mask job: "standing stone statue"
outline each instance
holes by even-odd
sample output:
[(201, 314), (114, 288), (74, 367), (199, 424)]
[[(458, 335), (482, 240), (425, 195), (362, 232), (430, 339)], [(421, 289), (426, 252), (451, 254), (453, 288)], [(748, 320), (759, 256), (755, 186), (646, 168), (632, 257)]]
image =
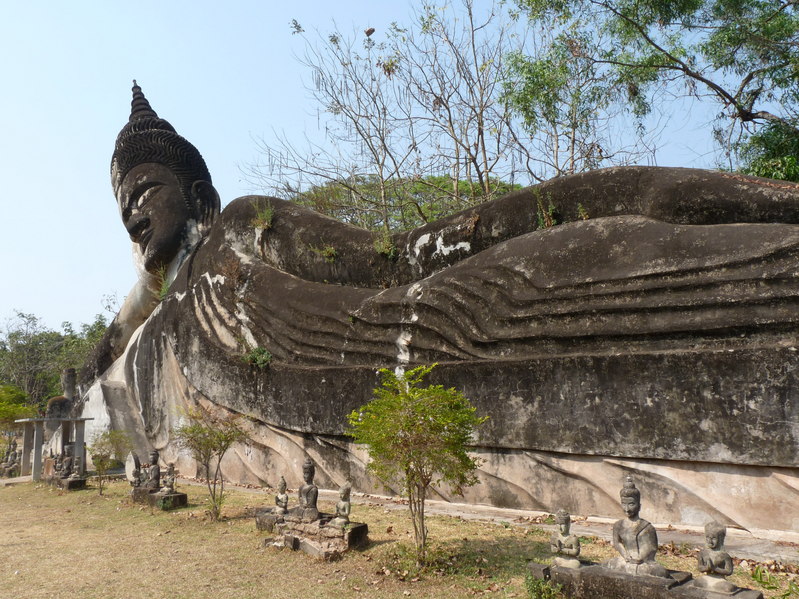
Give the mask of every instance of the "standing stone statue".
[(351, 491), (351, 485), (347, 483), (340, 488), (339, 493), (340, 499), (337, 503), (335, 517), (330, 521), (330, 525), (343, 528), (345, 526), (349, 523), (349, 517), (351, 510), (351, 503), (350, 499)]
[(278, 486), (278, 492), (275, 498), (275, 502), (276, 506), (273, 513), (276, 515), (285, 515), (288, 510), (288, 503), (287, 484), (284, 477), (281, 476)]
[(705, 524), (706, 548), (702, 549), (698, 556), (698, 570), (707, 575), (698, 577), (694, 582), (694, 586), (721, 593), (732, 593), (739, 587), (725, 580), (725, 577), (731, 575), (733, 571), (733, 563), (730, 555), (724, 549), (724, 543), (726, 535), (726, 527), (714, 521)]
[(639, 517), (640, 507), (640, 492), (633, 483), (632, 478), (628, 476), (620, 493), (621, 506), (628, 518), (619, 520), (614, 524), (612, 532), (612, 541), (614, 548), (619, 552), (620, 557), (614, 558), (604, 563), (605, 567), (626, 572), (633, 575), (641, 575), (661, 577), (669, 577), (668, 571), (654, 560), (658, 545), (657, 533), (651, 523)]
[(311, 459), (307, 458), (303, 465), (303, 475), (304, 483), (300, 488), (298, 494), (302, 520), (306, 522), (311, 522), (319, 519), (319, 513), (317, 508), (318, 488), (313, 482), (315, 471), (315, 466)]
[(570, 527), (571, 521), (569, 513), (561, 508), (556, 514), (556, 520), (559, 528), (557, 532), (552, 535), (550, 542), (550, 546), (552, 553), (556, 555), (552, 562), (553, 565), (566, 568), (579, 568), (582, 564), (577, 558), (581, 549), (579, 540), (577, 536), (570, 534)]

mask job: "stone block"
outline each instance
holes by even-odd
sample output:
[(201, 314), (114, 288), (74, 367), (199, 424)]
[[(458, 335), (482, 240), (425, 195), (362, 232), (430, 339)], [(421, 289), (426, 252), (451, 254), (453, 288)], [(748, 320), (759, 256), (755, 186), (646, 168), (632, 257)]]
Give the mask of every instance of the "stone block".
[(59, 488), (66, 490), (77, 490), (86, 488), (86, 479), (82, 478), (56, 478), (56, 483)]
[(132, 487), (130, 494), (131, 500), (135, 503), (139, 503), (150, 504), (150, 496), (153, 492), (152, 490), (147, 488), (141, 487)]
[(546, 579), (547, 570), (551, 581), (562, 586), (566, 595), (574, 599), (656, 599), (683, 598), (674, 591), (690, 579), (691, 575), (687, 572), (671, 571), (668, 578), (645, 576), (635, 576), (622, 572), (594, 565), (576, 569), (562, 568), (555, 566), (546, 567), (541, 564), (529, 564), (530, 572), (536, 577)]
[(255, 515), (256, 527), (259, 531), (271, 532), (275, 532), (277, 523), (282, 523), (282, 516), (274, 515), (272, 508), (261, 508), (257, 510)]
[(183, 493), (165, 493), (157, 492), (155, 493), (150, 493), (147, 499), (148, 499), (150, 505), (159, 509), (166, 511), (182, 507), (186, 507), (188, 505), (187, 494)]
[(362, 548), (368, 544), (368, 525), (364, 523), (351, 522), (348, 529), (345, 529), (345, 538), (347, 549)]

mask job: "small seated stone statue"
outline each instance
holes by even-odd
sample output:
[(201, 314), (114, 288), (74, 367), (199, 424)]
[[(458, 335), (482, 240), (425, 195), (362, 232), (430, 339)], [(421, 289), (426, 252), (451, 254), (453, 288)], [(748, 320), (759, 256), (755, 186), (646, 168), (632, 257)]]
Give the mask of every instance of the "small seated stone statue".
[(142, 483), (142, 487), (156, 491), (160, 489), (160, 478), (159, 453), (156, 449), (150, 452), (150, 465), (148, 469), (146, 478)]
[(276, 506), (273, 513), (280, 516), (285, 515), (288, 510), (288, 503), (287, 484), (284, 477), (281, 476), (278, 486), (278, 492), (275, 498), (275, 502)]
[(73, 453), (73, 446), (70, 444), (64, 448), (65, 455), (63, 459), (59, 473), (61, 478), (66, 478), (70, 477), (73, 471), (73, 460), (74, 462)]
[(342, 528), (349, 524), (349, 517), (351, 510), (351, 503), (350, 499), (351, 491), (351, 486), (348, 482), (340, 488), (339, 493), (340, 499), (337, 503), (335, 517), (328, 523), (332, 526)]
[(81, 465), (80, 457), (77, 456), (73, 458), (73, 464), (72, 471), (68, 478), (71, 479), (80, 479)]
[(168, 463), (166, 474), (164, 475), (162, 485), (160, 489), (160, 493), (165, 494), (175, 494), (175, 485), (176, 475), (174, 463)]
[(298, 493), (299, 499), (299, 508), (301, 513), (301, 517), (304, 522), (311, 522), (319, 519), (319, 513), (317, 508), (318, 488), (313, 482), (315, 474), (315, 467), (310, 458), (307, 458), (303, 465), (303, 475), (304, 483), (300, 488)]
[(624, 571), (629, 574), (662, 577), (669, 577), (669, 572), (654, 560), (658, 545), (657, 533), (651, 523), (639, 517), (640, 507), (640, 491), (635, 487), (632, 478), (628, 476), (620, 493), (621, 506), (628, 518), (616, 521), (613, 527), (612, 534), (612, 543), (615, 549), (619, 552), (620, 556), (607, 561), (603, 565), (608, 568)]
[(726, 535), (726, 527), (714, 521), (712, 521), (705, 525), (706, 548), (702, 549), (698, 556), (698, 570), (707, 575), (698, 577), (694, 582), (694, 586), (712, 591), (731, 594), (737, 590), (737, 586), (725, 580), (733, 571), (733, 563), (731, 557), (724, 549), (724, 543)]
[(8, 477), (12, 477), (18, 475), (20, 466), (19, 461), (19, 453), (16, 449), (12, 449), (7, 459), (0, 467), (0, 475)]
[(580, 553), (580, 543), (577, 536), (570, 534), (570, 514), (561, 508), (556, 514), (556, 519), (559, 530), (551, 536), (550, 545), (552, 553), (556, 555), (552, 562), (553, 565), (566, 568), (579, 568), (581, 563), (577, 557)]

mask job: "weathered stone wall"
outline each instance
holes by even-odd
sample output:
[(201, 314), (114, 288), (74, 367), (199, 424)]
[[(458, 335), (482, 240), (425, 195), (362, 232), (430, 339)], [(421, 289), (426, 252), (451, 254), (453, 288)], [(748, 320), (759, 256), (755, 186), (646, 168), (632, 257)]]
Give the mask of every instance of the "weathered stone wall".
[[(799, 524), (799, 402), (796, 349), (799, 341), (799, 197), (796, 186), (683, 169), (605, 170), (526, 190), (393, 238), (398, 253), (393, 259), (376, 251), (374, 236), (273, 198), (273, 225), (265, 230), (252, 224), (257, 198), (241, 198), (227, 207), (209, 237), (181, 269), (167, 296), (132, 340), (123, 356), (90, 387), (84, 410), (114, 427), (135, 431), (139, 445), (157, 447), (184, 472), (192, 466), (171, 445), (170, 433), (185, 406), (197, 404), (246, 416), (250, 442), (231, 453), (224, 465), (229, 478), (248, 482), (290, 480), (308, 454), (317, 462), (320, 486), (336, 487), (350, 477), (356, 490), (382, 490), (365, 470), (366, 455), (343, 438), (345, 415), (368, 400), (379, 381), (377, 370), (439, 361), (430, 381), (460, 388), (489, 419), (476, 440), (476, 450), (484, 459), (479, 485), (466, 492), (468, 501), (608, 516), (618, 515), (618, 488), (630, 472), (644, 495), (644, 516), (653, 521), (703, 525), (710, 517), (744, 528), (792, 530)], [(582, 201), (593, 218), (534, 232), (535, 198), (544, 190), (568, 218)], [(268, 349), (274, 360), (263, 370), (245, 363), (241, 356), (254, 346)], [(336, 260), (326, 262), (317, 249), (335, 247)]]

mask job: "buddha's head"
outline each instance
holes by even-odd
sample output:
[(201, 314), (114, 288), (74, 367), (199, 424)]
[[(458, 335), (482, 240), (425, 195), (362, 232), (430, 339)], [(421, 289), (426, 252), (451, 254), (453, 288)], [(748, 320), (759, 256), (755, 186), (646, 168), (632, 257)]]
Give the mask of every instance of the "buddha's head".
[(75, 398), (76, 376), (76, 370), (73, 368), (67, 368), (62, 371), (61, 378), (61, 383), (65, 399), (71, 400)]
[(152, 450), (149, 455), (150, 463), (151, 466), (157, 465), (159, 460), (159, 452), (156, 450)]
[(726, 535), (726, 527), (715, 521), (711, 521), (704, 526), (707, 547), (712, 550), (721, 550), (723, 546)]
[(351, 494), (351, 486), (348, 482), (340, 488), (339, 493), (340, 499), (343, 501), (349, 501)]
[(566, 536), (569, 534), (570, 528), (570, 514), (564, 510), (560, 508), (555, 516), (559, 529), (561, 535)]
[(313, 481), (315, 473), (315, 467), (313, 462), (308, 457), (303, 464), (303, 478), (306, 484), (311, 484)]
[(277, 489), (280, 494), (284, 494), (285, 493), (287, 488), (287, 484), (284, 477), (282, 475), (279, 481)]
[(195, 147), (177, 133), (170, 123), (160, 118), (150, 106), (141, 89), (134, 80), (132, 107), (129, 120), (118, 135), (111, 164), (111, 181), (123, 222), (133, 242), (138, 245), (142, 265), (147, 272), (154, 273), (172, 263), (182, 250), (192, 246), (207, 232), (220, 209), (220, 201), (203, 158)]
[(620, 492), (621, 506), (625, 514), (630, 518), (636, 518), (640, 511), (640, 492), (635, 486), (631, 477), (628, 476), (625, 481), (624, 485)]

